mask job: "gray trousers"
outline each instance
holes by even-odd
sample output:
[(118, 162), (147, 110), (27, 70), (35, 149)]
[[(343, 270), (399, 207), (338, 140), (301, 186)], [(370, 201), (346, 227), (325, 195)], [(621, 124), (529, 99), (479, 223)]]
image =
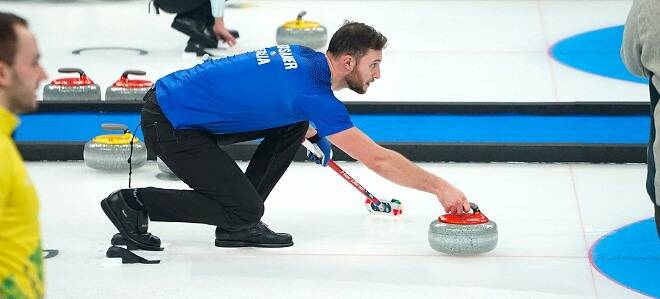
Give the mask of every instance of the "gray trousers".
[(656, 169), (660, 168), (660, 161), (656, 161), (655, 156), (660, 153), (660, 139), (657, 135), (660, 131), (656, 129), (656, 126), (660, 126), (660, 123), (656, 123), (656, 119), (660, 119), (660, 108), (658, 105), (658, 101), (660, 98), (658, 91), (650, 78), (649, 82), (649, 86), (651, 106), (651, 122), (649, 143), (647, 149), (647, 175), (646, 186), (647, 192), (651, 200), (654, 204), (655, 210), (655, 220), (659, 239), (660, 237), (660, 199), (655, 190), (660, 186), (660, 176), (656, 176)]

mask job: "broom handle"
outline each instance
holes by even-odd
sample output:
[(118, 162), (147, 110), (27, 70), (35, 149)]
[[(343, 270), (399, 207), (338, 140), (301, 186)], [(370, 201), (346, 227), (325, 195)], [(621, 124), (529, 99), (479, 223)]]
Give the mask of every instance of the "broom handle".
[(331, 159), (328, 164), (332, 169), (353, 186), (359, 191), (370, 199), (372, 203), (376, 205), (376, 206), (380, 205), (380, 201), (353, 178), (339, 166)]
[[(332, 160), (329, 160), (328, 165), (338, 174), (364, 195), (370, 200), (373, 205), (380, 206), (380, 200), (379, 200), (365, 188), (354, 179), (338, 165)], [(305, 139), (303, 144), (308, 150), (313, 151), (313, 146), (310, 141)]]

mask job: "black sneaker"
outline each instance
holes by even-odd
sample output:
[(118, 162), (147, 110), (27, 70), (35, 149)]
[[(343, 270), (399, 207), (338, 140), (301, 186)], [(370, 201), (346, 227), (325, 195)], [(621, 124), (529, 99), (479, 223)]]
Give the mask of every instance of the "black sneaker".
[(103, 210), (106, 215), (123, 236), (123, 239), (141, 249), (150, 250), (160, 250), (160, 239), (148, 233), (147, 234), (148, 224), (146, 210), (136, 210), (130, 207), (124, 198), (124, 191), (129, 192), (131, 190), (119, 190), (114, 192), (104, 199), (100, 203)]
[(187, 35), (193, 39), (201, 42), (202, 46), (205, 48), (213, 48), (217, 47), (218, 41), (211, 27), (201, 22), (199, 22), (191, 18), (176, 16), (172, 22), (171, 27)]
[[(137, 219), (138, 229), (141, 234), (145, 234), (145, 239), (147, 239), (149, 244), (159, 247), (160, 250), (162, 250), (161, 244), (161, 240), (156, 236), (148, 232), (148, 216), (146, 210), (138, 210), (138, 217)], [(132, 250), (141, 249), (131, 243), (126, 241), (121, 233), (116, 233), (111, 240), (111, 244), (117, 246), (127, 246), (127, 249)]]
[(185, 52), (190, 53), (195, 53), (197, 57), (198, 56), (208, 55), (212, 57), (216, 56), (205, 49), (210, 48), (212, 47), (210, 47), (204, 46), (203, 43), (197, 40), (190, 38), (184, 50)]
[(220, 247), (264, 247), (269, 248), (288, 247), (293, 245), (292, 236), (286, 233), (276, 233), (269, 229), (263, 222), (259, 222), (241, 230), (231, 231), (217, 227), (215, 233), (216, 237), (215, 242), (215, 246)]

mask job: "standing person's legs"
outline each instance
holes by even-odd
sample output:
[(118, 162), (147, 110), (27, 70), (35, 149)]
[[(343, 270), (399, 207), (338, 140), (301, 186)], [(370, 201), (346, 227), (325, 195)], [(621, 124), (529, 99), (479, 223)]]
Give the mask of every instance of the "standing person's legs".
[(192, 9), (179, 13), (177, 17), (189, 18), (197, 21), (207, 26), (213, 26), (215, 20), (211, 12), (211, 8), (210, 1), (206, 0), (197, 5)]
[(647, 150), (647, 175), (646, 188), (651, 200), (654, 204), (655, 212), (655, 218), (658, 236), (660, 239), (660, 200), (656, 194), (656, 190), (660, 187), (660, 177), (656, 177), (656, 171), (659, 166), (655, 158), (660, 152), (660, 139), (657, 135), (660, 131), (656, 126), (660, 126), (660, 123), (656, 123), (656, 121), (660, 115), (660, 107), (658, 107), (658, 103), (660, 96), (651, 79), (649, 81), (649, 87), (651, 106), (651, 123), (649, 143)]
[(154, 4), (157, 8), (169, 13), (179, 14), (188, 12), (193, 10), (208, 3), (209, 7), (209, 15), (210, 13), (210, 0), (155, 0)]
[(186, 52), (194, 52), (206, 48), (216, 48), (218, 44), (218, 40), (213, 32), (213, 25), (215, 20), (211, 12), (210, 0), (192, 0), (188, 1), (176, 0), (159, 0), (154, 3), (164, 11), (177, 14), (171, 25), (175, 29), (189, 36), (190, 38), (186, 47)]

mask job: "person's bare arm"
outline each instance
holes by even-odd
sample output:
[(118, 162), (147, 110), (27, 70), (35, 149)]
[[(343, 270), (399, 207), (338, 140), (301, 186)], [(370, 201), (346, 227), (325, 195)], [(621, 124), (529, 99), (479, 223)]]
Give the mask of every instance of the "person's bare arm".
[(329, 136), (328, 139), (336, 146), (353, 158), (364, 163), (367, 167), (381, 176), (397, 184), (418, 190), (435, 194), (446, 212), (458, 213), (459, 214), (470, 210), (469, 205), (465, 196), (462, 192), (440, 177), (433, 174), (419, 167), (397, 152), (390, 150), (379, 145), (358, 129), (354, 127)]
[(224, 41), (230, 46), (234, 46), (236, 43), (236, 39), (231, 33), (225, 26), (224, 20), (225, 0), (210, 0), (211, 12), (215, 20), (214, 22), (213, 31), (217, 38)]
[(224, 41), (230, 46), (234, 46), (236, 43), (236, 39), (231, 33), (225, 26), (223, 17), (216, 17), (215, 20), (214, 27), (213, 25), (213, 30), (216, 36), (220, 39)]

